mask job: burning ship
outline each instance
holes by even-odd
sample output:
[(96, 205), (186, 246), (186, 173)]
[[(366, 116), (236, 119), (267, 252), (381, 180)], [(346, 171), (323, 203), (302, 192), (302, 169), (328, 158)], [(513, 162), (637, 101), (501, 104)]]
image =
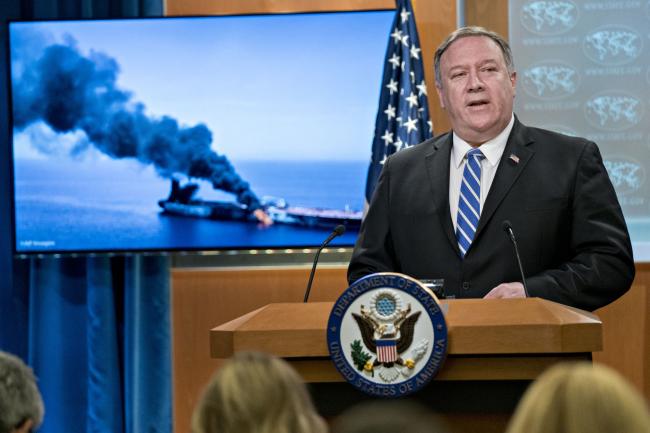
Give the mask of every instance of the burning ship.
[[(362, 212), (290, 206), (285, 200), (269, 198), (260, 200), (247, 183), (237, 172), (227, 157), (213, 149), (213, 133), (203, 122), (189, 127), (170, 115), (154, 116), (148, 114), (145, 103), (132, 99), (134, 92), (120, 88), (118, 84), (120, 65), (116, 59), (105, 53), (92, 51), (86, 56), (72, 37), (67, 37), (60, 43), (53, 40), (32, 56), (27, 56), (12, 63), (12, 67), (21, 72), (12, 82), (14, 134), (22, 131), (34, 124), (43, 123), (56, 134), (80, 133), (83, 137), (70, 151), (70, 155), (77, 156), (91, 147), (112, 159), (134, 159), (145, 165), (152, 165), (161, 177), (173, 179), (169, 198), (158, 201), (164, 213), (192, 217), (222, 220), (258, 222), (266, 226), (276, 223), (331, 229), (334, 225), (343, 224), (351, 229), (360, 227)], [(236, 202), (206, 201), (194, 197), (199, 186), (191, 183), (181, 186), (175, 176), (183, 176), (189, 179), (201, 179), (211, 183), (214, 188), (235, 195)], [(37, 147), (40, 152), (60, 151), (47, 142)], [(50, 40), (49, 35), (43, 34), (42, 40)]]
[[(235, 202), (202, 200), (194, 197), (199, 187), (199, 185), (190, 183), (181, 187), (179, 180), (172, 179), (170, 197), (158, 202), (164, 213), (181, 216), (222, 220), (236, 221), (259, 222), (259, 218), (255, 216), (254, 210), (245, 204)], [(265, 197), (260, 202), (263, 209), (273, 223), (289, 224), (304, 227), (330, 229), (336, 225), (343, 224), (349, 229), (358, 229), (361, 223), (362, 215), (360, 211), (303, 207), (299, 206), (290, 206), (283, 198)]]

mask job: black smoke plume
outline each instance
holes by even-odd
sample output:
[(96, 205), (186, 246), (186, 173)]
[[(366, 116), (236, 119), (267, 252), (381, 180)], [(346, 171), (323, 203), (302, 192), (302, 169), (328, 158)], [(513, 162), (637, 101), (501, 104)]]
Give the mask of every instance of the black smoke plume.
[(227, 158), (211, 149), (212, 133), (203, 123), (190, 127), (181, 126), (174, 118), (167, 116), (156, 118), (145, 114), (145, 105), (133, 101), (130, 93), (117, 87), (116, 83), (119, 72), (119, 66), (116, 60), (100, 52), (91, 51), (88, 56), (81, 55), (73, 39), (68, 37), (66, 43), (45, 45), (41, 55), (30, 60), (24, 58), (12, 65), (19, 78), (12, 82), (14, 128), (20, 131), (36, 121), (43, 121), (58, 134), (81, 130), (87, 135), (87, 142), (79, 144), (73, 149), (73, 153), (80, 153), (90, 144), (112, 158), (134, 158), (145, 164), (153, 164), (160, 175), (169, 179), (177, 173), (210, 181), (215, 188), (235, 194), (238, 201), (253, 210), (261, 207), (260, 202), (249, 186), (236, 172)]

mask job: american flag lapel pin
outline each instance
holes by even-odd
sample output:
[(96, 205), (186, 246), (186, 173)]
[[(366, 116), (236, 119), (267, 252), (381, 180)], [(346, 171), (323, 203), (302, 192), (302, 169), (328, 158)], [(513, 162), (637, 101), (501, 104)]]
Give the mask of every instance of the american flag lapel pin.
[(519, 157), (514, 154), (510, 154), (509, 159), (513, 161), (516, 164), (518, 164), (520, 160)]

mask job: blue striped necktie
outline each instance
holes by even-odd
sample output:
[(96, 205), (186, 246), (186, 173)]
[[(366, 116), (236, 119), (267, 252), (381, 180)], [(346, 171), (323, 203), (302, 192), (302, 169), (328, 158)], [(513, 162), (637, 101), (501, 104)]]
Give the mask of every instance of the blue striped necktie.
[(461, 184), (458, 209), (456, 235), (462, 258), (464, 257), (472, 242), (478, 225), (480, 214), (480, 190), (481, 168), (481, 160), (485, 157), (479, 149), (475, 148), (468, 151), (466, 155), (467, 161), (463, 172), (463, 176)]

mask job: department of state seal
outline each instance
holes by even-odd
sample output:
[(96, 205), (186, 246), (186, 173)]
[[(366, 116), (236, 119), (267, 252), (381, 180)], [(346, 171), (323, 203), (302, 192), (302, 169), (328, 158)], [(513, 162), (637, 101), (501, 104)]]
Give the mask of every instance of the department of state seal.
[(398, 273), (377, 273), (365, 277), (352, 284), (337, 300), (329, 317), (327, 333), (328, 347), (334, 365), (347, 381), (360, 390), (371, 395), (386, 397), (397, 397), (413, 393), (423, 387), (435, 376), (445, 359), (447, 346), (447, 326), (437, 298), (432, 292), (415, 279)]

